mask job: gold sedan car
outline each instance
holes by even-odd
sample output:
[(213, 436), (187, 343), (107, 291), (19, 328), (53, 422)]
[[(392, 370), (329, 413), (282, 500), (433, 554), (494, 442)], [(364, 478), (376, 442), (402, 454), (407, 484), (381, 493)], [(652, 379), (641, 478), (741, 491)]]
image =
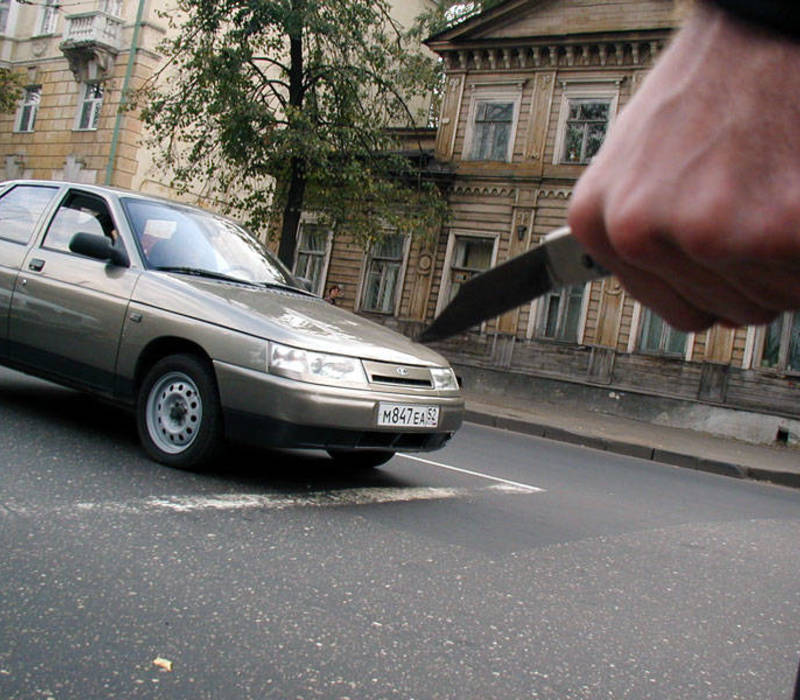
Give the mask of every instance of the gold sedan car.
[(172, 466), (191, 469), (214, 459), (227, 438), (263, 446), (321, 448), (347, 466), (368, 467), (384, 463), (395, 453), (440, 449), (461, 425), (465, 405), (455, 376), (444, 357), (398, 334), (311, 295), (261, 243), (235, 222), (197, 208), (112, 188), (45, 181), (14, 181), (0, 184), (0, 363), (134, 407), (142, 446), (153, 459)]

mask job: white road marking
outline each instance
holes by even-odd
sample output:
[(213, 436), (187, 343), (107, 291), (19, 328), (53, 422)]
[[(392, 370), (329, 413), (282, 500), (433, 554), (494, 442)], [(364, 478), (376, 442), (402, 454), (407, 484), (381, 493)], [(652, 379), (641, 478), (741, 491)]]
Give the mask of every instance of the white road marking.
[(541, 490), (530, 486), (505, 482), (478, 489), (439, 487), (411, 487), (357, 488), (290, 494), (280, 492), (244, 494), (170, 495), (131, 500), (126, 502), (112, 501), (86, 502), (48, 507), (24, 505), (10, 502), (0, 506), (0, 517), (79, 516), (88, 513), (136, 514), (158, 511), (185, 513), (204, 511), (231, 511), (252, 509), (275, 510), (294, 508), (326, 508), (469, 498), (478, 493), (488, 491), (509, 494), (528, 494)]
[(490, 475), (445, 464), (422, 458), (412, 455), (401, 453), (396, 456), (430, 465), (440, 468), (473, 476), (500, 483), (512, 487), (525, 490), (531, 492), (544, 492), (544, 489), (531, 485), (513, 481)]

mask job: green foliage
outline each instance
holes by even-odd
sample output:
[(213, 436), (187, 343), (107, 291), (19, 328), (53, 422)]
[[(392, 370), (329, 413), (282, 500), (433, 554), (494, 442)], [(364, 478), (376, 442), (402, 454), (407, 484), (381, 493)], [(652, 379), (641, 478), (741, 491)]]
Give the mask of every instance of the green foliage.
[[(338, 229), (346, 228), (364, 241), (373, 238), (385, 226), (425, 235), (438, 226), (445, 211), (438, 190), (424, 180), (411, 159), (400, 157), (393, 127), (423, 123), (426, 116), (410, 106), (424, 104), (436, 76), (436, 62), (422, 52), (417, 42), (392, 20), (387, 0), (179, 0), (181, 21), (172, 38), (162, 48), (169, 62), (138, 94), (136, 100), (160, 153), (159, 164), (173, 174), (173, 187), (200, 193), (241, 217), (254, 230), (282, 231), (283, 238), (294, 236), (300, 209), (313, 210)], [(294, 248), (287, 250), (282, 239), (281, 256), (285, 262)]]
[(21, 75), (7, 68), (0, 68), (0, 113), (11, 113), (15, 111), (18, 105), (21, 96), (23, 85), (23, 80)]

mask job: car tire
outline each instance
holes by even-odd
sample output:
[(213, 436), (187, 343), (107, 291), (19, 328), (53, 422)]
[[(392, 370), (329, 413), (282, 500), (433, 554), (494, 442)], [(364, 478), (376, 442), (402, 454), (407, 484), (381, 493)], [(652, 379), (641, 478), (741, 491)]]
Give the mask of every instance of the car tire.
[(392, 451), (370, 450), (327, 449), (329, 455), (334, 461), (337, 467), (351, 471), (365, 470), (377, 467), (389, 461), (396, 453)]
[(223, 423), (218, 391), (213, 370), (208, 360), (189, 354), (177, 354), (161, 358), (146, 374), (137, 394), (137, 426), (141, 444), (150, 457), (163, 464), (182, 469), (192, 469), (208, 465), (218, 453), (223, 442)]

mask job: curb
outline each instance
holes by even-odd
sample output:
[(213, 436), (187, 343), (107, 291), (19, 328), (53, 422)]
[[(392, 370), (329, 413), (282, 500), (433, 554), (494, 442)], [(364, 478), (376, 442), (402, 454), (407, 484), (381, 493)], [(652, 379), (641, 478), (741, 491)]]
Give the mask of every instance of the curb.
[(533, 436), (646, 460), (677, 467), (692, 469), (735, 478), (766, 482), (787, 487), (800, 489), (800, 473), (786, 472), (754, 467), (657, 448), (622, 440), (599, 437), (554, 427), (548, 424), (517, 418), (507, 417), (467, 408), (463, 421), (485, 426)]

